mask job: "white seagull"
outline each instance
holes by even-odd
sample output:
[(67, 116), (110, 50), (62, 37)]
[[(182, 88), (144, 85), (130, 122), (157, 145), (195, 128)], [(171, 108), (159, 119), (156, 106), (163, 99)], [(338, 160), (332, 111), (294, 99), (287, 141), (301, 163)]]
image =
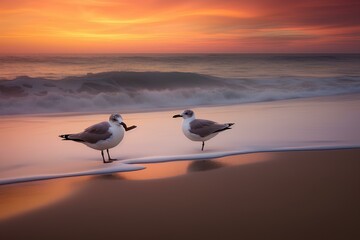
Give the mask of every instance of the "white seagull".
[[(64, 139), (62, 140), (70, 140), (82, 143), (91, 148), (101, 151), (102, 158), (104, 163), (109, 163), (117, 159), (112, 159), (109, 154), (109, 149), (114, 147), (118, 145), (122, 140), (124, 136), (124, 130), (127, 131), (134, 129), (136, 126), (127, 127), (122, 118), (120, 114), (116, 113), (109, 116), (109, 121), (96, 124), (91, 126), (87, 128), (82, 132), (74, 134), (66, 134), (58, 136)], [(108, 161), (105, 161), (103, 150), (107, 149), (106, 150), (108, 155)]]
[(213, 121), (200, 119), (195, 119), (195, 113), (191, 110), (186, 110), (182, 114), (178, 114), (173, 116), (173, 118), (183, 117), (183, 121), (182, 128), (184, 135), (188, 138), (193, 141), (202, 141), (202, 150), (203, 152), (205, 142), (215, 136), (220, 132), (225, 130), (232, 129), (229, 127), (235, 124), (231, 123), (220, 124)]

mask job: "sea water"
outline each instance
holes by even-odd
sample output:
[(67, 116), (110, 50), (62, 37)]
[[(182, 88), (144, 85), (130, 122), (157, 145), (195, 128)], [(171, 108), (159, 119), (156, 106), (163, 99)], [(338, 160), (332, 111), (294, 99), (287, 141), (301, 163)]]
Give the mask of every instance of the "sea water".
[(175, 108), (188, 108), (201, 105), (207, 106), (236, 104), (254, 102), (344, 94), (360, 92), (360, 54), (94, 54), (71, 55), (28, 55), (0, 56), (0, 115), (40, 113), (89, 112), (110, 112), (114, 111), (127, 112)]

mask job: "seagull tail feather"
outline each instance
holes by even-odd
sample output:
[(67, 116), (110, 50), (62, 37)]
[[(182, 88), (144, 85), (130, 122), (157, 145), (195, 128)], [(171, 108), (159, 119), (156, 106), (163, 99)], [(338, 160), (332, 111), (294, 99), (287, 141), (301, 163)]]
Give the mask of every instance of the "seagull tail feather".
[(213, 133), (215, 133), (224, 131), (229, 129), (233, 129), (229, 127), (233, 125), (236, 123), (225, 123), (227, 124), (223, 124), (227, 126), (226, 127), (218, 130)]
[(84, 141), (80, 139), (70, 138), (70, 135), (72, 134), (65, 134), (63, 135), (59, 135), (60, 138), (62, 138), (62, 140), (70, 140), (78, 142), (84, 142)]

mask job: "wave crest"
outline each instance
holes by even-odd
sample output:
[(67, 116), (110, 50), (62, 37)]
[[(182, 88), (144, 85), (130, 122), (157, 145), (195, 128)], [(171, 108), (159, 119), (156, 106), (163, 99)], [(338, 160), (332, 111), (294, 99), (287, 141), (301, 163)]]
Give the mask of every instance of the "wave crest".
[(194, 73), (172, 72), (101, 72), (103, 73), (89, 74), (78, 77), (67, 77), (60, 80), (51, 80), (43, 78), (32, 78), (25, 76), (18, 77), (13, 80), (0, 80), (0, 114), (48, 113), (65, 112), (83, 112), (119, 110), (124, 111), (130, 111), (150, 108), (154, 109), (174, 107), (185, 107), (199, 105), (216, 105), (298, 98), (360, 92), (360, 77), (348, 76), (340, 78), (301, 78), (285, 77), (274, 79), (227, 79)]

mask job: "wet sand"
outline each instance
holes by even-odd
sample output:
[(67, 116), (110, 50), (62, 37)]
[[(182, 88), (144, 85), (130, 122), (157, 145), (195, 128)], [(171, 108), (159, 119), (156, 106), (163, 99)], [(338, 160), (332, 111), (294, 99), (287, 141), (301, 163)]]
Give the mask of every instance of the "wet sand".
[[(360, 149), (344, 150), (282, 152), (239, 155), (220, 159), (146, 164), (147, 170), (94, 177), (83, 177), (0, 186), (0, 202), (1, 216), (7, 207), (19, 208), (29, 201), (37, 202), (51, 195), (51, 201), (0, 219), (0, 239), (7, 239), (207, 239), (360, 239)], [(59, 191), (54, 197), (54, 189)]]

